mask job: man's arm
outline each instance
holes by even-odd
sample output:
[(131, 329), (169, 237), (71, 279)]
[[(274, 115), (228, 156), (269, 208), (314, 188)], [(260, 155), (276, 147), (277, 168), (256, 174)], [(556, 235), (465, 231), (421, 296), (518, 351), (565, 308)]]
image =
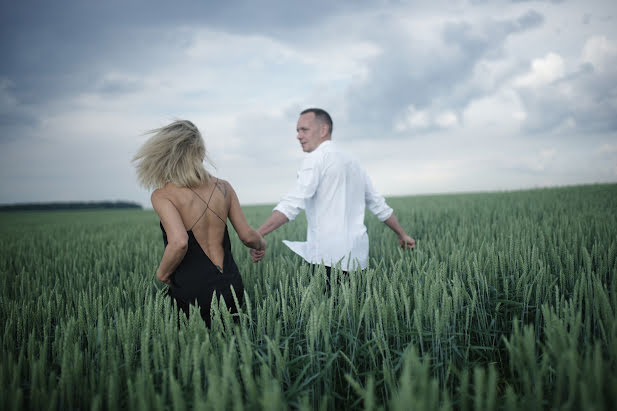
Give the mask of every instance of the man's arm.
[[(274, 210), (270, 217), (257, 229), (258, 233), (263, 236), (270, 233), (289, 221), (289, 219), (281, 212), (277, 210)], [(265, 255), (265, 250), (256, 250), (250, 249), (251, 260), (255, 263), (261, 260)]]
[(257, 232), (263, 236), (264, 236), (275, 230), (290, 220), (281, 212), (277, 210), (274, 210), (270, 217), (257, 229)]
[(391, 229), (395, 232), (398, 238), (399, 245), (404, 249), (409, 249), (409, 248), (413, 249), (415, 246), (415, 240), (406, 233), (398, 221), (397, 217), (393, 212), (390, 217), (383, 222)]
[[(263, 236), (275, 230), (284, 224), (294, 219), (305, 206), (305, 200), (311, 198), (314, 194), (319, 184), (319, 171), (314, 157), (307, 157), (304, 161), (298, 173), (298, 177), (295, 186), (290, 192), (286, 194), (276, 207), (271, 215), (260, 227), (257, 232)], [(263, 251), (251, 250), (250, 253), (253, 262), (258, 262), (266, 255)]]
[(365, 173), (365, 198), (367, 206), (372, 213), (375, 214), (378, 219), (384, 223), (395, 232), (398, 238), (399, 245), (404, 249), (413, 248), (415, 247), (415, 240), (406, 233), (400, 224), (392, 208), (387, 205), (383, 196), (376, 191), (371, 182), (369, 177)]

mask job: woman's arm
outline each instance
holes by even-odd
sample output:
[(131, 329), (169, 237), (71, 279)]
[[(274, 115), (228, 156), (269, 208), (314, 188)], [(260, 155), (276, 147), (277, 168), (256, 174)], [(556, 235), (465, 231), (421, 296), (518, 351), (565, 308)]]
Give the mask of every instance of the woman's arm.
[(239, 201), (235, 192), (229, 183), (225, 182), (230, 189), (231, 197), (229, 213), (229, 218), (234, 228), (243, 244), (252, 249), (265, 251), (266, 246), (266, 242), (262, 235), (261, 235), (249, 225), (241, 208)]
[(188, 236), (181, 217), (178, 211), (174, 205), (160, 190), (155, 190), (150, 198), (154, 209), (159, 217), (167, 235), (168, 244), (165, 248), (164, 253), (156, 273), (157, 279), (169, 285), (171, 275), (178, 266), (186, 254), (188, 247)]

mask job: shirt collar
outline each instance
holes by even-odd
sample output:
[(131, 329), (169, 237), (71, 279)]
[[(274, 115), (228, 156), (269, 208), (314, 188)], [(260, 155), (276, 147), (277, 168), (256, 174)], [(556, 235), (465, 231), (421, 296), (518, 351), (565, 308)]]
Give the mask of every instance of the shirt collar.
[(326, 148), (328, 145), (332, 145), (333, 144), (332, 140), (326, 140), (322, 142), (313, 152), (317, 152), (322, 150)]

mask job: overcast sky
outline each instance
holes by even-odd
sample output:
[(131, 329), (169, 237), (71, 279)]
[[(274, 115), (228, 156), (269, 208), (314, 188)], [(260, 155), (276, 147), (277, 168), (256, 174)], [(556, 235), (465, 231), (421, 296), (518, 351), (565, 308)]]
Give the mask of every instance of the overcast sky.
[(1, 203), (52, 201), (130, 200), (149, 206), (149, 193), (138, 185), (130, 159), (147, 137), (144, 132), (179, 118), (192, 120), (201, 130), (215, 167), (213, 173), (232, 182), (242, 203), (276, 203), (294, 184), (297, 167), (304, 156), (294, 133), (299, 111), (310, 106), (327, 109), (334, 119), (333, 139), (361, 160), (378, 190), (387, 195), (503, 190), (617, 181), (617, 1), (593, 1), (309, 1), (263, 0), (193, 1), (1, 1), (0, 18), (0, 141)]

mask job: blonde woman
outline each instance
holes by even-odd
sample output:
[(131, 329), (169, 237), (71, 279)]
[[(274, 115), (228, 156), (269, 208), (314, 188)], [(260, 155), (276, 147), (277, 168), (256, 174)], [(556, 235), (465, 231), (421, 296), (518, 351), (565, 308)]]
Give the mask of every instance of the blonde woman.
[(222, 295), (230, 311), (236, 312), (237, 308), (232, 293), (232, 288), (240, 305), (243, 298), (243, 283), (240, 273), (232, 255), (226, 220), (230, 220), (240, 239), (248, 247), (255, 250), (266, 250), (266, 241), (247, 222), (235, 192), (229, 183), (208, 173), (203, 166), (206, 155), (205, 145), (199, 130), (190, 121), (180, 120), (161, 128), (151, 131), (152, 135), (133, 158), (140, 183), (145, 187), (154, 189), (151, 198), (152, 205), (159, 217), (165, 248), (156, 276), (161, 281), (169, 285), (169, 295), (177, 301), (178, 306), (188, 315), (189, 305), (198, 303), (203, 318), (210, 326), (210, 305), (214, 294), (217, 302)]

